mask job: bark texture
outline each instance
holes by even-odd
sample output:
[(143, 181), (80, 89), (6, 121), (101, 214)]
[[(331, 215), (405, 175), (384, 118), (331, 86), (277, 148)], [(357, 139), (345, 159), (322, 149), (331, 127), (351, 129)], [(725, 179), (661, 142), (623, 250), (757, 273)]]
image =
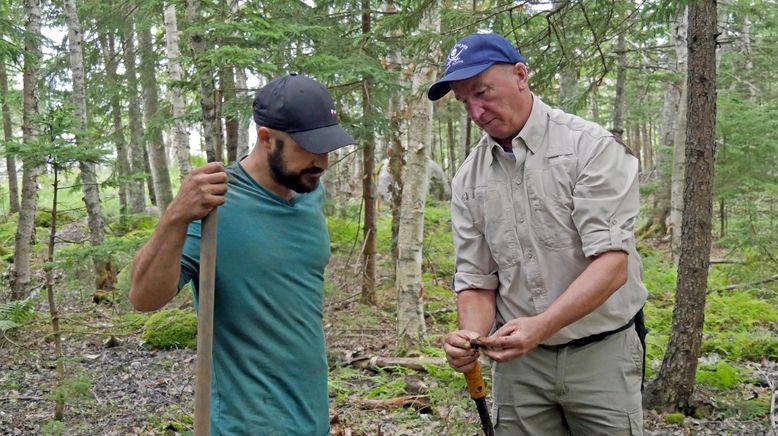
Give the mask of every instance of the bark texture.
[(168, 58), (168, 72), (172, 83), (169, 89), (169, 98), (171, 102), (173, 114), (173, 131), (171, 136), (179, 168), (179, 175), (181, 182), (191, 170), (189, 147), (189, 136), (184, 117), (186, 112), (182, 89), (178, 84), (183, 78), (183, 72), (180, 62), (179, 36), (177, 26), (176, 9), (174, 4), (170, 4), (165, 7), (164, 17), (167, 60)]
[[(11, 141), (13, 137), (12, 130), (12, 126), (10, 109), (8, 103), (8, 88), (7, 79), (8, 79), (5, 62), (0, 62), (0, 98), (2, 101), (2, 117), (4, 136), (5, 141)], [(9, 192), (9, 210), (11, 214), (19, 212), (18, 181), (18, 176), (16, 166), (16, 157), (9, 152), (6, 156), (6, 166), (8, 174)]]
[[(412, 128), (410, 132), (403, 178), (404, 182), (400, 225), (398, 236), (398, 257), (396, 277), (396, 285), (398, 292), (398, 342), (408, 348), (415, 348), (426, 335), (423, 304), (424, 290), (422, 280), (422, 249), (424, 225), (424, 212), (429, 181), (427, 167), (432, 141), (432, 104), (422, 92), (435, 80), (435, 69), (432, 62), (418, 62), (412, 75), (412, 98), (409, 102)], [(420, 24), (420, 31), (438, 32), (440, 27), (439, 2), (434, 2), (423, 17)]]
[(668, 347), (660, 371), (646, 393), (651, 405), (693, 413), (692, 397), (702, 337), (711, 243), (713, 183), (715, 144), (716, 92), (715, 86), (716, 66), (717, 7), (715, 0), (705, 0), (689, 5), (689, 23), (688, 126), (686, 138), (686, 172), (684, 194), (685, 205), (675, 307)]
[[(37, 208), (37, 178), (44, 168), (42, 159), (32, 157), (26, 159), (23, 163), (22, 194), (18, 223), (15, 237), (14, 268), (11, 278), (11, 300), (23, 299), (28, 295), (31, 278), (30, 262), (31, 254), (31, 245), (34, 226), (34, 219)], [(24, 0), (24, 8), (26, 17), (24, 42), (25, 50), (23, 73), (23, 88), (22, 139), (24, 147), (33, 147), (38, 138), (38, 133), (33, 123), (33, 119), (38, 115), (38, 82), (41, 54), (40, 42), (41, 20), (40, 0)]]

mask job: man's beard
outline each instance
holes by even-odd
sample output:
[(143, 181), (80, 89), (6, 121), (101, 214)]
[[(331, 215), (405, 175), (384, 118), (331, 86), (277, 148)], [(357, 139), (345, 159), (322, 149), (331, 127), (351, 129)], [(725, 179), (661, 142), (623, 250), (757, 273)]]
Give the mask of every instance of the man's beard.
[(315, 175), (320, 174), (323, 170), (317, 167), (312, 167), (297, 173), (289, 172), (286, 163), (283, 159), (282, 153), (284, 145), (284, 141), (280, 139), (275, 139), (276, 147), (268, 154), (268, 161), (271, 174), (274, 180), (283, 186), (298, 193), (306, 193), (314, 191), (318, 186), (319, 181), (318, 178), (307, 178), (306, 175)]

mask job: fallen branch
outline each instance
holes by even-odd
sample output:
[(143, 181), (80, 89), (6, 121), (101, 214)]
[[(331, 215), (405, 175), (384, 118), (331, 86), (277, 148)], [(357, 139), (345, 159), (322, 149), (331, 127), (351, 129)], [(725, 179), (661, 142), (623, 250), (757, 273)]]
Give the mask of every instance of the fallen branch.
[(445, 365), (445, 360), (441, 358), (433, 357), (405, 358), (401, 357), (388, 357), (374, 356), (356, 359), (351, 362), (353, 366), (364, 369), (369, 369), (377, 371), (381, 369), (389, 369), (393, 367), (400, 367), (412, 369), (420, 371), (426, 371), (424, 365), (430, 365), (441, 366)]
[(719, 259), (717, 259), (711, 258), (710, 260), (710, 264), (737, 264), (742, 265), (747, 263), (746, 261), (742, 260)]
[(777, 274), (770, 277), (754, 282), (742, 284), (738, 284), (712, 289), (707, 292), (709, 295), (710, 293), (725, 290), (732, 290), (740, 288), (752, 287), (758, 285), (775, 281), (778, 281), (778, 274)]
[(394, 409), (404, 407), (411, 407), (417, 410), (425, 409), (430, 407), (430, 399), (425, 395), (409, 395), (405, 396), (383, 400), (361, 400), (359, 404), (361, 408), (370, 410), (381, 409)]
[(40, 401), (44, 400), (44, 398), (35, 396), (11, 396), (9, 397), (0, 397), (0, 402), (15, 400), (22, 401)]

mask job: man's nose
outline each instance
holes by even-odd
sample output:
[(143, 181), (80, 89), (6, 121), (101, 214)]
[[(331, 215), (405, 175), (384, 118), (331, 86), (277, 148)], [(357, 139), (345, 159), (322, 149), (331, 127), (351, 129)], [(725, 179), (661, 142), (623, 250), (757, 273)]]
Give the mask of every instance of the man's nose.
[(479, 122), (481, 117), (485, 112), (483, 108), (479, 103), (473, 102), (467, 102), (467, 111), (473, 121)]
[(323, 170), (324, 170), (328, 169), (329, 162), (328, 164), (329, 158), (328, 160), (329, 153), (324, 153), (322, 154), (317, 154), (315, 160), (315, 165)]

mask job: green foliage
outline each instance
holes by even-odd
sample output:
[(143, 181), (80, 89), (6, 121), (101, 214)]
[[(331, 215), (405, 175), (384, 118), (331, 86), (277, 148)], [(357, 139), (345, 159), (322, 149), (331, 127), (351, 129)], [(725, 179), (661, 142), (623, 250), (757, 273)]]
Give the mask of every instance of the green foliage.
[(664, 422), (668, 424), (679, 425), (683, 424), (685, 418), (685, 414), (678, 412), (680, 413), (674, 413), (668, 414), (664, 416)]
[(696, 377), (697, 384), (698, 383), (724, 390), (732, 389), (736, 385), (743, 381), (739, 375), (737, 369), (723, 361), (719, 361), (714, 365), (702, 365), (698, 367)]
[(141, 336), (144, 342), (153, 348), (165, 349), (174, 348), (193, 348), (196, 346), (197, 324), (196, 315), (192, 312), (179, 309), (167, 309), (156, 313), (149, 318), (146, 322)]
[(758, 330), (753, 332), (741, 332), (737, 333), (721, 332), (715, 335), (704, 337), (701, 347), (702, 353), (716, 353), (729, 359), (734, 360), (745, 360), (758, 361), (762, 359), (778, 360), (778, 338), (776, 338), (774, 331), (766, 330)]
[(38, 294), (37, 292), (33, 292), (26, 298), (21, 300), (11, 301), (0, 305), (0, 332), (6, 332), (17, 328), (23, 325), (37, 316), (37, 313), (34, 309), (34, 301)]
[(62, 421), (55, 420), (51, 420), (41, 427), (40, 431), (43, 436), (58, 436), (65, 435), (68, 430), (66, 426)]
[(677, 273), (671, 259), (668, 259), (667, 255), (644, 244), (639, 244), (638, 249), (642, 261), (644, 272), (643, 281), (649, 292), (650, 298), (656, 298), (671, 293), (675, 290), (677, 278)]
[(50, 401), (66, 403), (79, 404), (86, 400), (91, 399), (91, 380), (86, 374), (80, 373), (72, 377), (68, 377), (61, 381), (59, 385), (51, 391), (48, 397)]
[(405, 379), (398, 377), (391, 373), (386, 371), (382, 371), (373, 377), (373, 381), (377, 384), (365, 395), (368, 399), (389, 399), (405, 395)]
[(754, 399), (752, 400), (737, 400), (731, 403), (723, 402), (719, 404), (720, 413), (723, 418), (735, 417), (744, 420), (757, 420), (769, 416), (770, 412), (770, 405), (769, 400), (765, 399), (765, 400)]

